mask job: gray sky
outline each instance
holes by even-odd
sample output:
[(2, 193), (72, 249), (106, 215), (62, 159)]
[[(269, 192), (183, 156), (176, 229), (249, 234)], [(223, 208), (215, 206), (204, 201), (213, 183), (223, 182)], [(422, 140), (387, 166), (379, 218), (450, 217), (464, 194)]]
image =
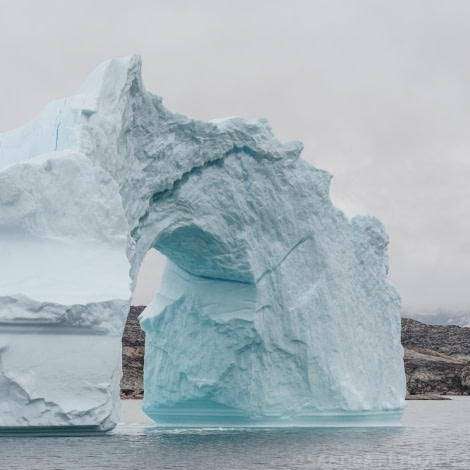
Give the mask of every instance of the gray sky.
[[(35, 116), (50, 101), (73, 94), (92, 70), (105, 59), (141, 53), (146, 89), (163, 96), (167, 108), (204, 120), (234, 115), (250, 118), (267, 117), (280, 141), (298, 139), (304, 142), (303, 158), (333, 174), (331, 195), (334, 203), (349, 216), (369, 212), (383, 221), (390, 235), (390, 278), (402, 295), (405, 312), (470, 312), (470, 2), (466, 0), (291, 0), (287, 1), (247, 0), (150, 1), (94, 0), (17, 0), (2, 2), (0, 20), (1, 75), (0, 100), (0, 133), (19, 126)], [(161, 258), (156, 256), (146, 261), (134, 303), (147, 303), (159, 282)]]

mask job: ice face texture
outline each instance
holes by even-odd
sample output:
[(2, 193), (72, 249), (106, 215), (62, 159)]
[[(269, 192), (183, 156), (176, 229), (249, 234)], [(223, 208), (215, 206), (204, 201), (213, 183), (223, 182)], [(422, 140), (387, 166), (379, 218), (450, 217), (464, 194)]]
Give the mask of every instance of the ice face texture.
[(120, 340), (139, 266), (148, 250), (155, 247), (169, 258), (160, 292), (140, 317), (146, 338), (144, 411), (161, 425), (300, 425), (397, 423), (404, 407), (405, 381), (400, 336), (399, 295), (386, 279), (388, 238), (379, 220), (366, 215), (349, 220), (333, 206), (328, 196), (330, 175), (300, 159), (300, 142), (279, 143), (266, 121), (231, 118), (204, 123), (166, 110), (160, 98), (146, 91), (141, 81), (139, 56), (105, 62), (93, 73), (75, 96), (49, 105), (37, 118), (22, 128), (0, 136), (0, 425), (3, 429), (68, 427), (104, 430), (112, 428), (118, 420), (119, 382), (121, 371)]

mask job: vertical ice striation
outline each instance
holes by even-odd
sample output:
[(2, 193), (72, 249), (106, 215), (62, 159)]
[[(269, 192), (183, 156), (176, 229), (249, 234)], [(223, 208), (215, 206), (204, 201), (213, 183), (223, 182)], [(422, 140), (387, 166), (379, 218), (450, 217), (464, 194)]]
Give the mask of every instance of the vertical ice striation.
[(400, 339), (399, 295), (386, 279), (388, 238), (379, 220), (366, 215), (349, 220), (333, 206), (328, 196), (330, 175), (302, 161), (300, 142), (279, 143), (265, 120), (225, 119), (204, 123), (166, 110), (160, 98), (146, 91), (141, 82), (139, 56), (102, 63), (75, 96), (49, 105), (37, 118), (22, 128), (0, 136), (0, 425), (4, 429), (66, 427), (106, 430), (117, 424), (120, 374), (120, 340), (139, 266), (148, 250), (155, 247), (169, 258), (160, 292), (140, 317), (146, 339), (144, 411), (161, 425), (281, 424), (398, 423), (404, 404), (405, 380)]

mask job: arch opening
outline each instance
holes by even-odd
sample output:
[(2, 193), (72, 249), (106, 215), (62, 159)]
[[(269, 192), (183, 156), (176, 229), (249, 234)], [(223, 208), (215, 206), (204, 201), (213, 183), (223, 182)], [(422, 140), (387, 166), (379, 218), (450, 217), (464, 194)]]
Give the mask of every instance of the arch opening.
[(144, 257), (137, 276), (136, 284), (131, 301), (131, 305), (136, 306), (145, 306), (149, 305), (156, 295), (160, 288), (161, 282), (166, 261), (167, 258), (160, 252), (156, 249), (151, 248)]

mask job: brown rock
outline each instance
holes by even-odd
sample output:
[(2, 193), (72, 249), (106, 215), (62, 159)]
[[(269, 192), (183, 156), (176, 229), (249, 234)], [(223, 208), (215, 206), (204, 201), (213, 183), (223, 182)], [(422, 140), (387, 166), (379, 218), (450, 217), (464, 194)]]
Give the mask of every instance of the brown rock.
[(460, 375), (461, 383), (463, 387), (470, 390), (470, 366), (467, 366), (463, 368)]
[(470, 364), (470, 328), (463, 328), (456, 326), (427, 325), (414, 320), (403, 318), (402, 323), (402, 343), (405, 349), (404, 361), (407, 380), (407, 391), (409, 396), (417, 396), (425, 394), (450, 395), (470, 395), (470, 379), (468, 371)]
[(130, 310), (123, 334), (122, 343), (122, 356), (123, 376), (121, 382), (121, 398), (126, 398), (139, 399), (143, 398), (143, 370), (145, 342), (145, 333), (141, 330), (138, 317), (145, 307), (143, 306), (132, 306)]

